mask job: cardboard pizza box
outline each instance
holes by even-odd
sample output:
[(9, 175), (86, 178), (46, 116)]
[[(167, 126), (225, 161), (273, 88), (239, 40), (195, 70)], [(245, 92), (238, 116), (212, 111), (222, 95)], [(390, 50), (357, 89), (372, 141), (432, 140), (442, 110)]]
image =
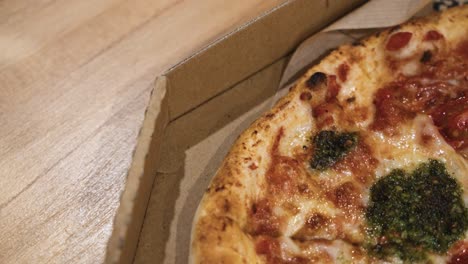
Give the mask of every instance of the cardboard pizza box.
[(139, 136), (119, 208), (114, 223), (114, 228), (107, 248), (106, 263), (187, 263), (189, 251), (192, 220), (199, 202), (214, 173), (235, 139), (252, 121), (273, 104), (274, 99), (268, 99), (276, 93), (283, 71), (287, 64), (292, 51), (306, 38), (362, 4), (365, 0), (291, 0), (255, 18), (178, 64), (156, 79)]

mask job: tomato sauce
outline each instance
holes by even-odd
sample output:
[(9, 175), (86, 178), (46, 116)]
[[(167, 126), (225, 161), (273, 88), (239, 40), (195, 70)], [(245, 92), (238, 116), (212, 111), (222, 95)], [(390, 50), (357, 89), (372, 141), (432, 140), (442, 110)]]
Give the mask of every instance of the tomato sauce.
[(329, 75), (327, 79), (328, 80), (327, 84), (328, 88), (326, 97), (327, 101), (331, 101), (331, 100), (335, 99), (339, 92), (341, 87), (338, 84), (336, 80), (336, 75)]
[(340, 208), (348, 215), (358, 210), (361, 205), (361, 199), (359, 191), (361, 191), (351, 182), (346, 182), (332, 190), (327, 194), (329, 200), (339, 208)]
[(443, 35), (437, 31), (433, 30), (428, 31), (425, 35), (424, 38), (425, 41), (433, 41), (438, 40), (443, 38)]
[(272, 209), (272, 203), (267, 199), (262, 199), (253, 204), (251, 209), (250, 220), (251, 233), (255, 235), (264, 235), (275, 236), (279, 235), (279, 219), (273, 214)]
[(412, 37), (412, 33), (408, 32), (398, 32), (392, 35), (391, 35), (387, 42), (386, 47), (387, 50), (392, 51), (396, 51), (406, 46), (410, 41)]
[(284, 129), (281, 127), (277, 135), (271, 151), (271, 165), (266, 173), (266, 177), (268, 184), (268, 188), (272, 193), (289, 194), (294, 193), (297, 189), (297, 178), (300, 173), (300, 161), (294, 158), (289, 157), (280, 155), (279, 150), (278, 150), (280, 141), (284, 134)]
[(449, 261), (448, 260), (448, 264), (464, 264), (468, 263), (468, 242), (461, 241), (455, 245), (453, 250), (450, 251), (452, 251), (452, 255)]
[(430, 116), (431, 116), (433, 120), (435, 125), (438, 127), (440, 132), (447, 142), (456, 149), (464, 149), (468, 147), (468, 97), (462, 95), (461, 97), (449, 100), (444, 104), (433, 110)]
[(351, 171), (354, 179), (363, 184), (366, 185), (370, 184), (374, 178), (374, 171), (378, 164), (378, 159), (374, 158), (370, 148), (364, 142), (360, 142), (356, 148), (345, 156), (342, 160), (338, 161), (334, 166), (335, 170), (345, 173)]
[(347, 80), (347, 76), (350, 69), (350, 67), (345, 63), (340, 64), (340, 65), (337, 70), (339, 79), (343, 82), (345, 82)]
[[(397, 133), (398, 124), (411, 119), (420, 113), (428, 114), (431, 118), (448, 144), (457, 150), (462, 150), (468, 147), (468, 70), (467, 63), (468, 55), (464, 59), (464, 53), (468, 48), (468, 42), (464, 41), (453, 51), (455, 54), (448, 54), (439, 55), (439, 58), (422, 65), (423, 69), (420, 75), (411, 77), (400, 76), (394, 81), (379, 89), (375, 94), (374, 103), (376, 110), (375, 118), (371, 129), (383, 131), (391, 135)], [(436, 38), (432, 32), (432, 38)]]

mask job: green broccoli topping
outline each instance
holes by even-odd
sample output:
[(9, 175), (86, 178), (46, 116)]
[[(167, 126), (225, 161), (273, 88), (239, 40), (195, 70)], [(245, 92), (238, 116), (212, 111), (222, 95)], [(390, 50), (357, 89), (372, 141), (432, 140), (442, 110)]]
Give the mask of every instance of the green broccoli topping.
[(357, 145), (358, 138), (358, 134), (355, 132), (339, 132), (326, 130), (322, 130), (313, 138), (314, 150), (314, 154), (313, 158), (311, 162), (311, 167), (318, 170), (322, 171), (332, 166), (337, 162), (343, 158), (347, 153)]
[(369, 234), (374, 241), (368, 248), (380, 258), (395, 255), (408, 262), (426, 260), (426, 252), (445, 253), (451, 245), (462, 237), (468, 226), (468, 212), (463, 200), (461, 187), (456, 180), (449, 175), (443, 163), (435, 159), (420, 165), (410, 174), (400, 169), (393, 170), (389, 175), (380, 179), (370, 189), (370, 204), (366, 212), (366, 216), (369, 227)]

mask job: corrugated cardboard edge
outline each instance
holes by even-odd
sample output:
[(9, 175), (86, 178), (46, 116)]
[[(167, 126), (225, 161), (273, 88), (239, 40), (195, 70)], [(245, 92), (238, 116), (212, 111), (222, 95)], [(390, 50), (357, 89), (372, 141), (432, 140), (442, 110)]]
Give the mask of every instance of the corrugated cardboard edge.
[(156, 163), (158, 159), (160, 143), (165, 128), (169, 121), (166, 93), (167, 89), (167, 80), (165, 76), (156, 78), (153, 90), (151, 94), (142, 127), (137, 138), (137, 145), (134, 151), (132, 163), (128, 172), (126, 186), (120, 200), (120, 205), (114, 220), (114, 228), (107, 247), (105, 263), (131, 263), (133, 259), (146, 209), (146, 205), (148, 201), (156, 172)]

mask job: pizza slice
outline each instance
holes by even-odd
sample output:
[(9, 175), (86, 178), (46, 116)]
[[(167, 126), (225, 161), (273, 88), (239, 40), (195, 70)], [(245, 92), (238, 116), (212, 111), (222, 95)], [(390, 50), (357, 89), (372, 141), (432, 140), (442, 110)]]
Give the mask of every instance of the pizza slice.
[(240, 136), (216, 173), (199, 206), (193, 225), (191, 263), (435, 263), (468, 263), (468, 7), (459, 7), (425, 18), (421, 18), (376, 34), (363, 41), (340, 47), (307, 72), (283, 98)]

